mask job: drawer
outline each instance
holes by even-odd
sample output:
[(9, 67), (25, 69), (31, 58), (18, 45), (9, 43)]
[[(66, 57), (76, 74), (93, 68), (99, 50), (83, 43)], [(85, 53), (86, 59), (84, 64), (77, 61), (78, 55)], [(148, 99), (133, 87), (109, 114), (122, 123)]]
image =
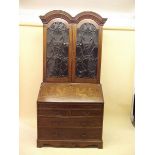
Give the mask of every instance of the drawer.
[(38, 139), (43, 140), (61, 140), (65, 139), (68, 140), (77, 139), (75, 140), (80, 139), (92, 139), (90, 140), (97, 139), (102, 139), (102, 128), (88, 128), (90, 129), (82, 128), (55, 128), (43, 127), (39, 127), (38, 130)]
[(76, 128), (77, 127), (102, 127), (102, 117), (44, 117), (38, 116), (38, 126), (43, 126), (56, 128), (55, 127), (61, 128), (70, 127)]
[(61, 103), (57, 102), (59, 103), (45, 102), (46, 103), (42, 102), (38, 102), (37, 104), (39, 109), (46, 108), (61, 109), (88, 109), (86, 110), (91, 109), (102, 109), (103, 107), (103, 103)]
[(104, 115), (102, 113), (102, 109), (92, 110), (94, 109), (85, 110), (87, 109), (83, 110), (69, 109), (60, 109), (44, 108), (38, 108), (38, 115), (43, 116), (100, 116)]

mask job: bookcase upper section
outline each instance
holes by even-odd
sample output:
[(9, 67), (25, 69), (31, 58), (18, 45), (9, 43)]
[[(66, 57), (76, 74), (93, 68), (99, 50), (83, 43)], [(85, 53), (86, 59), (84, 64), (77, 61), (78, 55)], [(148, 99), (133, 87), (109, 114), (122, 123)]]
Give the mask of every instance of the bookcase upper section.
[(96, 13), (89, 11), (82, 12), (73, 17), (65, 11), (57, 10), (47, 12), (44, 16), (40, 16), (40, 18), (43, 23), (43, 82), (74, 82), (79, 83), (77, 82), (84, 83), (100, 83), (100, 71), (101, 61), (102, 39), (102, 27), (107, 19), (102, 17)]

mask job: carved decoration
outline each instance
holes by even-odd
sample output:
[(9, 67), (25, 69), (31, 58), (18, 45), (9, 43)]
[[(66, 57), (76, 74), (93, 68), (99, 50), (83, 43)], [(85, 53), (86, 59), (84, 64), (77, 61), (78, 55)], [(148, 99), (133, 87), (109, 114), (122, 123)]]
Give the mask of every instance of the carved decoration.
[(97, 70), (98, 52), (98, 30), (93, 24), (89, 23), (83, 23), (79, 29), (77, 29), (77, 35), (76, 52), (76, 76), (80, 78), (95, 78), (97, 74)]
[(53, 76), (58, 77), (66, 77), (68, 74), (68, 45), (69, 35), (69, 31), (66, 27), (64, 23), (60, 22), (55, 22), (48, 28), (47, 33), (47, 60), (46, 64), (47, 68), (47, 77)]

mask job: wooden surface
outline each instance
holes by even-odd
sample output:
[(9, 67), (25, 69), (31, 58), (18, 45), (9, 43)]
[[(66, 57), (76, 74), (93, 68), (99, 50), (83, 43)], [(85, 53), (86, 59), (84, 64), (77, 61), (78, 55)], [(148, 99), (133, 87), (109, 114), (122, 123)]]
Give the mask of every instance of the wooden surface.
[(40, 18), (43, 23), (44, 24), (48, 24), (52, 19), (59, 18), (65, 19), (68, 23), (71, 23), (73, 21), (73, 17), (71, 15), (64, 11), (60, 10), (52, 10), (54, 11), (50, 11), (43, 16), (40, 16)]
[[(44, 24), (43, 29), (43, 82), (71, 82), (71, 75), (72, 77), (71, 72), (72, 74), (71, 70), (72, 53), (71, 54), (72, 48), (72, 25), (69, 24), (65, 19), (55, 18), (53, 19), (49, 22), (47, 23), (49, 24)], [(47, 77), (47, 56), (46, 58), (47, 52), (47, 31), (48, 27), (50, 27), (52, 23), (54, 23), (55, 22), (61, 22), (65, 24), (65, 25), (69, 30), (69, 38), (68, 43), (69, 41), (68, 52), (68, 76), (64, 77)]]
[[(72, 28), (73, 32), (73, 42), (72, 46), (73, 52), (72, 57), (73, 55), (72, 62), (72, 82), (83, 83), (100, 83), (100, 75), (101, 61), (102, 45), (102, 27), (96, 23), (93, 19), (94, 18), (90, 19), (83, 19), (82, 14), (81, 15), (82, 19), (81, 17), (78, 24), (78, 21), (76, 25), (75, 23)], [(77, 53), (76, 49), (77, 33), (77, 29), (83, 24), (85, 23), (92, 23), (98, 30), (99, 35), (98, 36), (98, 54), (97, 69), (97, 73), (95, 78), (80, 78), (76, 76), (76, 51)]]
[[(108, 18), (103, 18), (98, 14), (94, 12), (90, 11), (85, 11), (78, 14), (74, 17), (71, 16), (71, 15), (64, 11), (60, 10), (54, 10), (47, 13), (43, 16), (40, 16), (40, 18), (44, 25), (43, 34), (43, 53), (44, 51), (43, 58), (43, 81), (46, 82), (69, 82), (92, 83), (100, 83), (100, 71), (101, 61), (102, 41), (102, 27), (106, 21), (107, 19)], [(68, 59), (68, 76), (66, 77), (47, 77), (46, 72), (46, 62), (47, 64), (46, 56), (47, 44), (46, 46), (47, 29), (51, 24), (54, 21), (58, 21), (63, 22), (68, 28), (69, 26), (69, 40)], [(97, 74), (95, 78), (80, 78), (76, 77), (75, 73), (76, 61), (76, 38), (77, 28), (81, 23), (85, 23), (83, 22), (87, 22), (91, 23), (96, 26), (98, 30), (99, 28), (98, 47), (98, 55), (97, 70)]]
[[(102, 134), (103, 124), (104, 102), (102, 88), (100, 82), (100, 76), (101, 54), (102, 47), (101, 46), (102, 31), (101, 27), (105, 23), (106, 19), (95, 13), (89, 11), (83, 12), (74, 17), (63, 11), (59, 10), (54, 10), (40, 17), (44, 25), (43, 38), (44, 47), (43, 72), (43, 82), (41, 85), (37, 101), (37, 147), (49, 146), (58, 147), (95, 147), (102, 148)], [(69, 35), (68, 64), (69, 62), (68, 69), (69, 72), (68, 77), (63, 78), (61, 77), (47, 77), (46, 72), (46, 55), (47, 49), (46, 45), (47, 39), (47, 28), (55, 21), (60, 21), (66, 24), (69, 29)], [(99, 30), (98, 43), (98, 52), (97, 73), (96, 77), (90, 78), (85, 77), (79, 78), (75, 77), (76, 49), (76, 39), (77, 27), (81, 24), (89, 22), (93, 24)], [(63, 83), (65, 82), (73, 82), (71, 83)]]
[(102, 128), (102, 120), (100, 116), (99, 117), (89, 116), (69, 116), (71, 117), (65, 116), (67, 117), (63, 116), (64, 117), (60, 116), (51, 116), (49, 113), (49, 116), (39, 115), (39, 119), (38, 124), (39, 127), (47, 127), (51, 128), (49, 127), (58, 128)]
[(88, 140), (90, 141), (86, 140), (88, 141), (82, 140), (37, 140), (37, 147), (51, 147), (49, 146), (58, 147), (76, 148), (80, 146), (80, 147), (84, 148), (88, 147), (87, 148), (91, 147), (91, 148), (95, 147), (102, 148), (103, 142), (100, 140)]
[(37, 147), (45, 147), (49, 146), (56, 147), (95, 147), (102, 148), (102, 137), (103, 119), (104, 105), (102, 91), (100, 84), (76, 83), (42, 83), (41, 85), (37, 103)]
[(49, 11), (49, 12), (42, 16), (40, 16), (40, 18), (43, 23), (44, 24), (45, 24), (49, 23), (52, 19), (57, 18), (62, 18), (66, 20), (67, 21), (69, 22), (67, 23), (79, 23), (81, 20), (86, 19), (91, 19), (95, 21), (99, 25), (103, 26), (104, 24), (107, 20), (107, 18), (103, 18), (98, 14), (94, 12), (90, 11), (85, 11), (78, 14), (74, 17), (73, 17), (68, 13), (64, 11), (60, 10), (52, 10), (54, 11)]
[(98, 103), (103, 103), (103, 98), (102, 89), (100, 84), (79, 83), (78, 83), (42, 83), (40, 89), (37, 102), (81, 102)]

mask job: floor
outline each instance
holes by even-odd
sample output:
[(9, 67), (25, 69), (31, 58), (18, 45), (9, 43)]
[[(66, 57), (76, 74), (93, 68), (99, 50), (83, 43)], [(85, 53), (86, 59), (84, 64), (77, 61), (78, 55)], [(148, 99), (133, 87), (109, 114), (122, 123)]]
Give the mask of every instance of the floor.
[(130, 115), (131, 107), (130, 105), (122, 104), (105, 104), (104, 120), (103, 135), (103, 139), (104, 143), (103, 145), (103, 149), (93, 148), (51, 148), (53, 147), (37, 148), (36, 145), (36, 139), (37, 135), (36, 124), (36, 118), (20, 118), (20, 155), (87, 155), (85, 154), (92, 155), (134, 155), (134, 128), (130, 120)]

